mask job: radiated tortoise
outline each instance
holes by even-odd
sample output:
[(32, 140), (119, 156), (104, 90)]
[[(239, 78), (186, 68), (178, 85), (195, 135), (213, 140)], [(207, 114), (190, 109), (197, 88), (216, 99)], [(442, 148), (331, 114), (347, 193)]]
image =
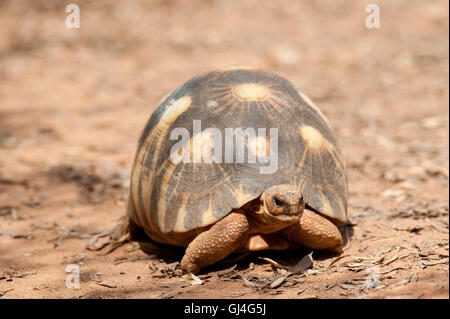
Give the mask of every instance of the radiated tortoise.
[[(344, 160), (329, 122), (317, 106), (299, 89), (286, 79), (267, 70), (237, 67), (215, 71), (195, 77), (169, 93), (159, 104), (147, 123), (140, 137), (132, 171), (128, 207), (131, 237), (139, 240), (143, 249), (147, 241), (183, 247), (187, 247), (181, 262), (182, 270), (196, 274), (204, 267), (215, 263), (233, 252), (249, 250), (274, 250), (295, 248), (300, 246), (337, 253), (342, 252), (343, 238), (339, 227), (347, 222), (347, 181)], [(133, 236), (140, 231), (147, 237)]]

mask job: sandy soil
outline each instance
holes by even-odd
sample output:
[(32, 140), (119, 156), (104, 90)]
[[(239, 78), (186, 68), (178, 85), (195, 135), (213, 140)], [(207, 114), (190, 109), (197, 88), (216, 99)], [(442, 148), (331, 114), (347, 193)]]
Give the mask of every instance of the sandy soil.
[[(448, 41), (448, 1), (380, 1), (380, 29), (365, 28), (365, 1), (284, 1), (130, 1), (75, 1), (81, 8), (81, 29), (65, 28), (65, 1), (0, 1), (0, 297), (5, 298), (449, 298), (449, 233)], [(284, 265), (295, 265), (308, 251), (281, 253), (260, 252), (208, 268), (200, 275), (201, 285), (181, 280), (178, 259), (143, 254), (134, 243), (127, 243), (108, 254), (108, 234), (124, 214), (130, 170), (139, 134), (159, 99), (170, 90), (196, 74), (220, 67), (239, 64), (260, 66), (282, 74), (300, 87), (320, 106), (331, 122), (340, 142), (348, 166), (349, 186), (349, 208), (354, 234), (342, 255), (338, 257), (313, 252), (313, 263), (309, 269), (292, 275), (258, 257), (268, 257)], [(80, 272), (80, 288), (67, 288), (66, 281), (71, 265), (77, 265)]]

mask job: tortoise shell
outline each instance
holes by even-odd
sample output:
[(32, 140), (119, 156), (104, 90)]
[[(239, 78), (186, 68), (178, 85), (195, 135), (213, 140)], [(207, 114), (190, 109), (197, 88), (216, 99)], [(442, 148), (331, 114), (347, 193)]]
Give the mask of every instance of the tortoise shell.
[[(264, 190), (277, 184), (291, 184), (301, 188), (306, 202), (309, 207), (337, 223), (347, 221), (347, 182), (344, 161), (329, 123), (323, 114), (304, 93), (283, 77), (261, 69), (246, 69), (239, 68), (211, 72), (193, 78), (164, 97), (151, 116), (140, 137), (132, 171), (128, 214), (130, 219), (154, 239), (163, 242), (165, 238), (210, 226), (234, 210), (259, 197)], [(264, 151), (255, 155), (267, 155), (277, 148), (276, 170), (262, 172), (269, 163), (258, 160), (252, 162), (247, 156), (259, 148)], [(237, 143), (238, 138), (232, 136), (226, 148), (227, 133), (237, 128), (244, 130), (251, 128), (241, 144)], [(211, 140), (222, 146), (215, 150), (213, 160), (207, 161), (205, 155), (211, 155)], [(207, 128), (213, 128), (223, 136), (219, 138), (208, 133)], [(189, 133), (189, 139), (181, 142), (179, 132)], [(266, 129), (265, 134), (251, 135), (259, 129)], [(180, 156), (181, 151), (183, 160), (173, 161), (173, 154)], [(244, 156), (239, 157), (238, 146), (244, 147)]]

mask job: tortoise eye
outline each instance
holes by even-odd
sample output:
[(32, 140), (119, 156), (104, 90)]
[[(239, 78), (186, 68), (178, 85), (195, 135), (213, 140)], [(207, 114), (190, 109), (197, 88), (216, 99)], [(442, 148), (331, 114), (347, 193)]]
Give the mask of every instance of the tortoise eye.
[(277, 207), (282, 207), (284, 205), (284, 201), (276, 197), (272, 199), (274, 200), (272, 201), (274, 206)]

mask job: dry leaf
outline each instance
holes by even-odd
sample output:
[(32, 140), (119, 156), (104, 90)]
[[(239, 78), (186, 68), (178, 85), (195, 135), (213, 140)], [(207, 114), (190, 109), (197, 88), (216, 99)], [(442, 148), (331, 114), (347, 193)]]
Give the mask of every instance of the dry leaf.
[(449, 262), (449, 258), (444, 258), (444, 259), (433, 261), (426, 261), (424, 260), (420, 262), (426, 267), (427, 266), (431, 266), (441, 264), (448, 264)]
[(166, 295), (161, 296), (161, 299), (170, 299), (182, 293), (181, 291), (174, 291), (176, 292), (171, 292)]
[(257, 286), (256, 285), (243, 276), (240, 277), (243, 279), (244, 283), (245, 286), (249, 288), (253, 288)]
[(37, 271), (14, 272), (7, 271), (2, 275), (0, 276), (0, 280), (3, 279), (18, 278), (22, 278), (29, 275), (33, 275), (37, 274)]
[(224, 270), (219, 271), (215, 272), (215, 275), (219, 276), (219, 277), (227, 274), (231, 272), (236, 268), (237, 264), (236, 264), (231, 267)]
[(322, 271), (326, 271), (327, 270), (338, 261), (348, 256), (342, 255), (332, 260)]
[(235, 298), (240, 297), (246, 294), (243, 292), (233, 292), (235, 293), (231, 293), (231, 294), (223, 297), (228, 298)]
[(12, 214), (14, 210), (15, 209), (11, 206), (0, 206), (0, 216), (3, 216), (12, 215)]
[(269, 258), (264, 257), (260, 257), (260, 259), (262, 259), (269, 263), (278, 268), (287, 270), (290, 274), (302, 273), (307, 269), (312, 266), (313, 263), (312, 252), (311, 253), (303, 257), (297, 264), (293, 266), (289, 266), (283, 265)]
[(341, 288), (346, 290), (351, 289), (356, 289), (360, 287), (358, 285), (344, 284), (338, 284), (339, 288), (340, 286)]
[(308, 288), (304, 287), (296, 293), (298, 294), (296, 295), (299, 295), (303, 293), (303, 292)]
[(279, 287), (288, 277), (290, 274), (283, 276), (278, 278), (271, 283), (270, 287), (271, 289)]
[(130, 241), (130, 235), (131, 234), (127, 233), (123, 235), (119, 239), (115, 241), (114, 240), (107, 242), (112, 244), (111, 245), (104, 253), (100, 254), (102, 255), (106, 255), (112, 252), (119, 247)]
[(191, 286), (198, 285), (202, 285), (203, 283), (203, 281), (199, 278), (193, 274), (192, 273), (188, 273), (184, 275), (180, 278), (180, 281), (184, 281), (189, 283)]
[(114, 259), (113, 262), (116, 265), (127, 262), (133, 262), (137, 261), (144, 260), (152, 259), (156, 257), (156, 255), (149, 255), (145, 256), (141, 256), (123, 257), (119, 257)]
[(2, 297), (7, 293), (14, 290), (14, 288), (6, 290), (3, 291), (0, 291), (0, 297)]
[(396, 246), (396, 254), (389, 260), (384, 263), (384, 265), (388, 265), (397, 260), (399, 257), (400, 246)]
[(418, 274), (416, 273), (414, 273), (408, 278), (411, 283), (413, 283), (417, 282), (418, 278)]
[(404, 269), (409, 269), (409, 267), (401, 267), (397, 266), (395, 267), (391, 267), (386, 269), (379, 272), (379, 274), (387, 274), (394, 271)]
[(115, 288), (118, 286), (115, 284), (102, 281), (95, 281), (96, 284), (104, 287), (111, 288)]
[(33, 238), (31, 234), (26, 232), (0, 232), (0, 236), (11, 237), (15, 239), (22, 238), (28, 239), (29, 240)]
[(287, 271), (288, 267), (288, 266), (283, 265), (269, 258), (265, 257), (258, 257), (261, 259), (271, 264), (276, 267), (282, 269), (286, 269)]
[(288, 267), (288, 271), (295, 274), (304, 272), (306, 269), (310, 268), (313, 264), (312, 251), (311, 253), (305, 256), (295, 265), (291, 267)]

